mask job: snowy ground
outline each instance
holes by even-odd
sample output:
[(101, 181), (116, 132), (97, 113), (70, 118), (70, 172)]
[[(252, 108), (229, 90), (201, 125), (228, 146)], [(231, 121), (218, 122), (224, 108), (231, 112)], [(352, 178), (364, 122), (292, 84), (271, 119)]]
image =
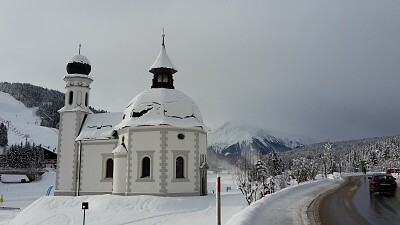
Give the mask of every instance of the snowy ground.
[[(205, 197), (185, 197), (123, 196), (103, 195), (95, 196), (63, 197), (45, 196), (48, 187), (54, 183), (56, 173), (52, 171), (44, 174), (43, 178), (39, 181), (24, 184), (20, 183), (0, 183), (0, 194), (3, 194), (5, 200), (0, 207), (20, 207), (24, 210), (0, 210), (0, 224), (9, 225), (16, 224), (36, 224), (47, 225), (78, 224), (82, 223), (83, 213), (81, 209), (81, 203), (85, 201), (89, 202), (89, 209), (86, 213), (86, 224), (106, 225), (115, 224), (172, 224), (176, 225), (185, 224), (215, 224), (215, 196), (211, 193), (215, 186), (216, 174), (209, 174), (208, 186), (210, 194)], [(305, 210), (313, 198), (328, 188), (332, 188), (340, 183), (340, 179), (326, 179), (292, 186), (268, 196), (248, 207), (241, 193), (234, 188), (231, 174), (221, 173), (222, 224), (236, 225), (241, 224), (301, 224), (307, 221), (305, 217)], [(232, 186), (232, 191), (226, 192), (228, 186)]]
[(298, 225), (310, 224), (310, 221), (308, 220), (306, 211), (311, 202), (322, 193), (334, 188), (340, 184), (342, 180), (337, 176), (332, 176), (327, 179), (323, 179), (311, 182), (305, 182), (298, 185), (294, 185), (284, 189), (271, 195), (269, 195), (254, 203), (232, 217), (227, 223), (227, 225), (246, 225), (250, 224), (255, 225), (263, 225), (300, 224)]
[(58, 140), (58, 130), (51, 128), (39, 126), (41, 122), (40, 118), (36, 116), (36, 112), (37, 108), (28, 108), (14, 98), (10, 95), (6, 93), (0, 92), (0, 123), (4, 123), (8, 128), (8, 145), (17, 144), (27, 141), (33, 143), (33, 142), (37, 145), (41, 144), (44, 147), (56, 153), (57, 144)]

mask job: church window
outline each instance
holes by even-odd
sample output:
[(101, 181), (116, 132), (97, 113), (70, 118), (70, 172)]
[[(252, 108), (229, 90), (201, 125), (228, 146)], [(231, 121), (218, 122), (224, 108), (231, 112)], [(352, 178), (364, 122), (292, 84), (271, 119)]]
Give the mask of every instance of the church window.
[(69, 105), (72, 105), (73, 101), (73, 91), (70, 91), (69, 94), (69, 101), (68, 99)]
[(158, 74), (157, 80), (158, 82), (162, 82), (162, 74), (160, 74), (159, 76)]
[(142, 160), (142, 171), (140, 179), (141, 178), (146, 178), (150, 177), (150, 158), (146, 156)]
[(183, 157), (180, 156), (176, 158), (176, 178), (185, 178), (184, 175), (184, 161)]
[(85, 105), (87, 108), (89, 99), (88, 97), (88, 93), (85, 93)]
[(154, 154), (155, 150), (149, 150), (145, 151), (136, 151), (137, 155), (137, 177), (136, 182), (156, 182), (153, 178), (153, 164)]
[(163, 82), (167, 83), (168, 81), (168, 76), (169, 75), (165, 74), (163, 76)]
[(106, 165), (106, 174), (105, 178), (112, 178), (113, 176), (113, 159), (109, 158), (108, 160), (107, 158)]

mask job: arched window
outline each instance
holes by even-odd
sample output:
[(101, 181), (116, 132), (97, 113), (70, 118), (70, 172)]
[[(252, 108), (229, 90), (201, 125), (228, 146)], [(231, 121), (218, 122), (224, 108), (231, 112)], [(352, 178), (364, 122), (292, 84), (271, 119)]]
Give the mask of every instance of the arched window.
[(142, 171), (140, 179), (141, 178), (149, 178), (150, 176), (150, 158), (146, 156), (142, 160)]
[(108, 160), (107, 158), (106, 165), (106, 174), (105, 178), (112, 178), (113, 176), (113, 159), (109, 158)]
[(88, 93), (85, 93), (85, 105), (87, 108), (89, 99), (88, 97)]
[(69, 93), (69, 97), (68, 101), (69, 105), (72, 105), (73, 101), (73, 91), (70, 91)]
[(183, 157), (180, 156), (176, 158), (176, 178), (185, 178), (184, 175), (184, 161)]

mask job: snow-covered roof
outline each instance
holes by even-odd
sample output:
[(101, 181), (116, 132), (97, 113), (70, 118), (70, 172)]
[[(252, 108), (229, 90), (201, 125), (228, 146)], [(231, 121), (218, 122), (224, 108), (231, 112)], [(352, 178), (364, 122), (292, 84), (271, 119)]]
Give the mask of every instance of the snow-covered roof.
[(103, 140), (112, 139), (114, 131), (112, 128), (120, 122), (122, 117), (122, 112), (116, 113), (109, 113), (91, 114), (87, 115), (86, 119), (83, 125), (80, 133), (76, 139), (76, 141), (83, 140)]
[(128, 105), (124, 113), (124, 118), (121, 123), (116, 126), (115, 129), (120, 129), (124, 127), (154, 126), (161, 125), (169, 125), (177, 127), (201, 127), (206, 130), (209, 129), (204, 125), (200, 111), (195, 102), (182, 92), (174, 89), (157, 88), (144, 91), (135, 97)]
[(153, 64), (150, 68), (150, 72), (152, 69), (161, 68), (169, 68), (174, 70), (177, 71), (176, 67), (173, 65), (167, 54), (165, 47), (165, 45), (162, 45), (160, 52), (157, 58)]
[(94, 114), (93, 113), (90, 109), (87, 110), (82, 107), (83, 106), (78, 106), (74, 108), (70, 109), (67, 109), (67, 106), (65, 106), (58, 110), (59, 113), (66, 112), (74, 112), (79, 111), (86, 112), (90, 114)]
[(126, 155), (128, 151), (126, 150), (125, 146), (121, 144), (122, 145), (119, 145), (111, 152), (115, 155)]
[(76, 55), (69, 59), (68, 63), (72, 63), (76, 62), (86, 64), (91, 65), (91, 64), (87, 57), (84, 56), (80, 54), (78, 55)]

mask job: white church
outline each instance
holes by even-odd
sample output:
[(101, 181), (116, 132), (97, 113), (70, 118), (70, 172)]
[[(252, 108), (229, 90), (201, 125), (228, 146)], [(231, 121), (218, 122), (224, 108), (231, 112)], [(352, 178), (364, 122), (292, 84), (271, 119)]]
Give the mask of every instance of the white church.
[(71, 58), (67, 65), (67, 74), (64, 78), (65, 84), (65, 106), (59, 110), (60, 116), (57, 169), (55, 191), (55, 195), (62, 196), (73, 196), (98, 194), (137, 195), (182, 196), (207, 195), (207, 127), (204, 125), (200, 111), (195, 102), (183, 93), (175, 89), (173, 75), (178, 71), (168, 57), (165, 47), (163, 33), (161, 50), (156, 60), (150, 68), (149, 72), (153, 74), (151, 89), (145, 90), (132, 99), (127, 106), (123, 113), (111, 113), (93, 114), (89, 108), (90, 90), (93, 79), (90, 75), (91, 65), (88, 59), (80, 54)]

